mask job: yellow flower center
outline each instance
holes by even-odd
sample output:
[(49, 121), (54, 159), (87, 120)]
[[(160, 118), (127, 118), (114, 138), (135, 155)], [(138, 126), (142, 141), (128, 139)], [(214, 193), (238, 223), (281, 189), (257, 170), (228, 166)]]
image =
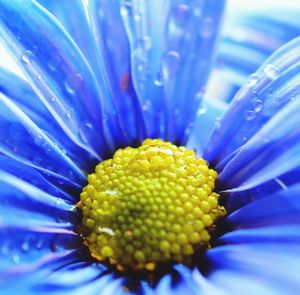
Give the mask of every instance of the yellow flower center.
[(129, 147), (117, 150), (112, 159), (106, 160), (97, 165), (94, 173), (88, 176), (88, 185), (82, 190), (80, 203), (83, 213), (83, 227), (86, 233), (85, 242), (89, 248), (91, 255), (100, 261), (107, 260), (122, 270), (129, 269), (137, 270), (142, 269), (153, 270), (158, 263), (175, 262), (190, 264), (195, 251), (204, 250), (209, 246), (213, 224), (225, 214), (225, 209), (218, 204), (219, 195), (213, 192), (215, 181), (217, 177), (217, 172), (209, 168), (207, 162), (202, 159), (196, 157), (194, 151), (157, 139), (146, 139), (138, 149)]

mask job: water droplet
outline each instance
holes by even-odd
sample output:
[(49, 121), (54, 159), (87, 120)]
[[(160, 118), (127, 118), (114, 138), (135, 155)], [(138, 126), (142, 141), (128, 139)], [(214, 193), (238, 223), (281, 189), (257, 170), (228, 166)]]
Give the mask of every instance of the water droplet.
[(42, 145), (44, 140), (42, 136), (40, 135), (38, 135), (34, 137), (34, 141), (37, 146), (41, 146)]
[(135, 22), (140, 22), (142, 18), (142, 17), (141, 13), (136, 13), (135, 12), (134, 17)]
[(12, 259), (12, 260), (15, 264), (19, 264), (20, 262), (20, 256), (17, 254), (13, 254)]
[(247, 84), (248, 87), (253, 87), (257, 84), (258, 80), (258, 76), (255, 74), (251, 74), (248, 79)]
[(163, 77), (161, 72), (159, 72), (156, 76), (155, 81), (154, 79), (154, 83), (156, 86), (160, 86), (159, 87), (163, 85)]
[(164, 74), (168, 75), (169, 74), (173, 75), (177, 73), (180, 67), (180, 64), (181, 58), (179, 53), (175, 51), (168, 51), (163, 55), (162, 62), (163, 70)]
[(26, 252), (29, 250), (29, 243), (26, 241), (24, 241), (21, 246), (21, 249)]
[(264, 71), (265, 74), (272, 79), (276, 79), (280, 74), (280, 69), (273, 65), (273, 64), (269, 64), (265, 66)]
[(196, 93), (194, 98), (195, 102), (201, 102), (203, 98), (204, 91), (200, 91)]
[(79, 135), (82, 140), (86, 143), (92, 138), (93, 132), (93, 125), (90, 123), (84, 123), (79, 126)]
[(189, 18), (190, 14), (190, 7), (186, 4), (179, 4), (175, 9), (174, 13), (175, 21), (180, 25), (184, 25), (182, 24), (186, 23)]
[(39, 249), (41, 249), (43, 247), (44, 243), (45, 242), (41, 239), (37, 240), (36, 244), (36, 248)]
[(142, 107), (142, 110), (145, 112), (149, 111), (151, 107), (151, 101), (150, 100), (146, 100)]
[(256, 100), (254, 104), (254, 111), (257, 113), (261, 111), (263, 107), (263, 102), (260, 100)]
[(121, 15), (124, 16), (125, 16), (131, 13), (132, 11), (132, 1), (130, 0), (125, 0), (123, 3), (122, 7), (121, 5)]
[(207, 111), (207, 107), (204, 105), (200, 107), (198, 111), (198, 114), (201, 115), (205, 114)]
[(26, 64), (32, 63), (31, 62), (32, 57), (33, 59), (34, 54), (29, 50), (25, 50), (21, 57), (22, 62)]
[(247, 111), (246, 118), (247, 121), (251, 121), (251, 120), (255, 119), (256, 115), (256, 112), (254, 111)]
[(221, 119), (220, 118), (216, 118), (215, 121), (215, 129), (220, 129), (221, 127)]
[(34, 163), (32, 164), (39, 166), (41, 164), (42, 160), (40, 157), (34, 157), (32, 162)]
[(151, 37), (150, 37), (146, 35), (144, 36), (138, 40), (138, 42), (137, 46), (139, 46), (143, 48), (143, 49), (147, 51), (151, 49), (152, 45)]

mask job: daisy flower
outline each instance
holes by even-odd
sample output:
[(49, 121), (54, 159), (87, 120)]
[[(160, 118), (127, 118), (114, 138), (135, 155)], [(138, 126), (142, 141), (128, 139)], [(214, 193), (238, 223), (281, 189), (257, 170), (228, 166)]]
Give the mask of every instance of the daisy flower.
[[(299, 184), (300, 162), (299, 96), (300, 38), (294, 39), (278, 49), (252, 74), (232, 99), (220, 96), (218, 100), (203, 98), (213, 61), (225, 4), (222, 0), (163, 1), (155, 0), (90, 1), (0, 0), (0, 38), (23, 71), (23, 78), (0, 68), (0, 281), (2, 294), (273, 294), (297, 294), (300, 289), (298, 270), (300, 263), (300, 227)], [(225, 113), (222, 100), (231, 101)], [(241, 58), (239, 49), (231, 55)], [(228, 61), (227, 68), (238, 70)], [(218, 54), (219, 61), (226, 55)], [(268, 51), (267, 56), (278, 47)]]

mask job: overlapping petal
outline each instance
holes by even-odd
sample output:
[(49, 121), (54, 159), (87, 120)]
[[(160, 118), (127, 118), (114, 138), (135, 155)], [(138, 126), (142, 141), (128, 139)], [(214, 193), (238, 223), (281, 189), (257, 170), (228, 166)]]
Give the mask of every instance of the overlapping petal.
[[(1, 27), (1, 36), (6, 45), (14, 55), (27, 77), (32, 87), (64, 131), (73, 141), (95, 155), (101, 155), (108, 150), (103, 130), (103, 122), (100, 99), (101, 93), (95, 77), (83, 55), (74, 42), (53, 16), (43, 9), (35, 2), (27, 0), (23, 1), (17, 0), (10, 1), (2, 0), (0, 4)], [(118, 127), (111, 129), (117, 135)]]
[[(300, 261), (299, 245), (291, 245), (279, 243), (265, 243), (258, 244), (254, 243), (246, 245), (230, 245), (217, 247), (207, 252), (207, 257), (214, 266), (216, 271), (212, 270), (208, 276), (208, 280), (222, 289), (227, 293), (230, 293), (230, 290), (236, 290), (248, 294), (252, 294), (256, 292), (267, 292), (267, 294), (278, 294), (282, 293), (289, 294), (296, 294), (299, 289), (299, 284), (297, 271)], [(242, 290), (239, 284), (244, 282), (245, 284)], [(236, 274), (236, 282), (233, 278), (232, 274)]]
[[(216, 126), (215, 131), (209, 142), (204, 156), (220, 171), (220, 187), (229, 191), (250, 189), (296, 169), (300, 166), (297, 161), (297, 154), (299, 139), (297, 135), (299, 122), (297, 112), (299, 108), (299, 79), (298, 75), (299, 57), (297, 53), (299, 49), (300, 39), (295, 39), (275, 53), (258, 71), (255, 75), (251, 76), (248, 82), (237, 94), (228, 111)], [(233, 162), (236, 165), (233, 172)]]
[(276, 50), (281, 46), (298, 36), (300, 32), (300, 28), (298, 20), (299, 6), (292, 1), (277, 1), (275, 6), (271, 1), (267, 2), (262, 2), (261, 5), (256, 5), (252, 2), (243, 3), (238, 1), (229, 1), (224, 19), (220, 43), (218, 47), (216, 65), (212, 74), (209, 89), (216, 98), (229, 102), (237, 91), (246, 81), (248, 76), (257, 70), (262, 63)]
[(224, 4), (224, 1), (154, 1), (150, 2), (136, 1), (123, 1), (122, 13), (130, 43), (133, 82), (144, 111), (148, 137), (162, 137), (175, 142), (184, 143), (191, 129), (196, 112), (202, 97), (212, 59), (214, 42), (216, 38)]

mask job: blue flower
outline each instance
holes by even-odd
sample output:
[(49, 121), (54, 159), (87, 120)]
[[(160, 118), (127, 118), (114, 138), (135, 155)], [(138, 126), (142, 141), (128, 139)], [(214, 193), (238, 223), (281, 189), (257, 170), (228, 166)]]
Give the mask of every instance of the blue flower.
[[(221, 119), (214, 121), (223, 111), (222, 104), (216, 100), (207, 100), (199, 110), (212, 62), (213, 52), (225, 1), (159, 1), (89, 1), (88, 7), (81, 0), (61, 1), (0, 0), (0, 36), (23, 70), (26, 80), (3, 69), (0, 70), (0, 258), (0, 283), (3, 294), (178, 294), (297, 294), (300, 289), (298, 270), (300, 265), (300, 213), (299, 184), (300, 162), (299, 96), (300, 38), (295, 39), (278, 50), (253, 74), (237, 93)], [(90, 258), (84, 247), (80, 236), (74, 231), (80, 222), (80, 216), (74, 205), (86, 181), (86, 176), (99, 161), (111, 156), (117, 148), (139, 144), (146, 137), (161, 138), (189, 146), (202, 155), (219, 174), (217, 191), (222, 194), (228, 214), (220, 226), (223, 231), (216, 239), (214, 247), (198, 258), (197, 266), (191, 269), (179, 264), (175, 265), (154, 284), (131, 275), (121, 275)]]

